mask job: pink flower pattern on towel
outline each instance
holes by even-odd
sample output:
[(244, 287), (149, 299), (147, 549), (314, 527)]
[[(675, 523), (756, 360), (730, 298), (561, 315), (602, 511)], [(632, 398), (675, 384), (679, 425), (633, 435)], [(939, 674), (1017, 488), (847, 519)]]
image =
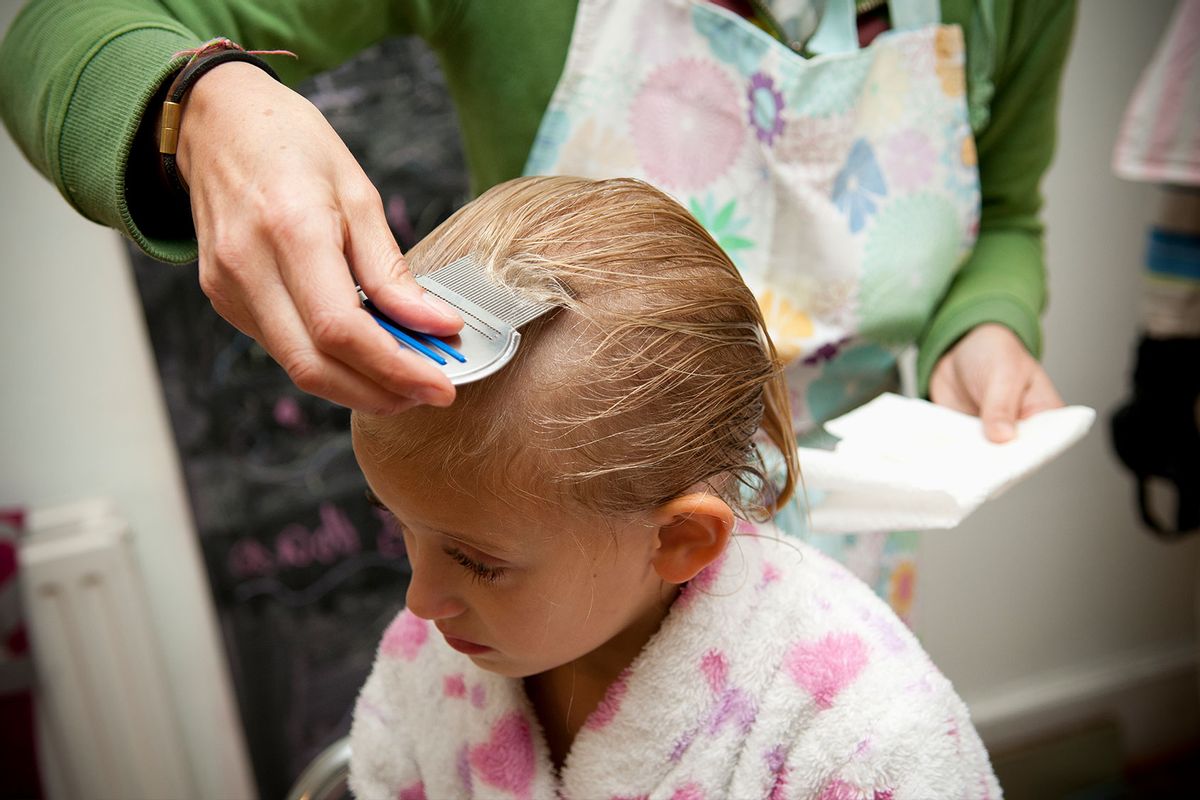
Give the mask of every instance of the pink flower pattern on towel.
[(810, 694), (818, 708), (822, 710), (830, 709), (838, 695), (857, 678), (868, 662), (867, 647), (860, 637), (854, 633), (828, 634), (817, 642), (802, 642), (794, 644), (789, 650), (785, 658), (785, 664), (793, 680)]
[(777, 745), (765, 755), (772, 779), (772, 789), (767, 800), (785, 800), (788, 781), (790, 771), (787, 765), (787, 753), (783, 745)]
[(893, 800), (894, 792), (890, 789), (863, 790), (839, 778), (827, 783), (817, 800)]
[(493, 725), (489, 742), (471, 747), (469, 754), (470, 764), (474, 771), (484, 782), (522, 798), (528, 797), (534, 775), (535, 763), (531, 727), (524, 715), (519, 712), (512, 712), (503, 717)]
[(446, 697), (459, 698), (465, 698), (466, 694), (466, 687), (464, 675), (461, 672), (450, 675), (443, 676), (443, 693)]
[(388, 628), (382, 638), (381, 649), (384, 655), (392, 657), (398, 657), (408, 661), (414, 660), (422, 647), (428, 639), (428, 623), (409, 612), (405, 611), (400, 614)]
[(715, 693), (722, 691), (726, 685), (728, 672), (728, 665), (724, 654), (715, 649), (709, 651), (702, 657), (701, 670), (705, 677), (711, 691)]
[(401, 789), (397, 796), (396, 800), (427, 800), (423, 781)]
[(705, 800), (705, 794), (700, 786), (692, 781), (677, 788), (671, 797), (671, 800)]
[(456, 759), (456, 768), (457, 774), (467, 797), (472, 797), (474, 793), (474, 785), (471, 768), (470, 757), (470, 746), (464, 743), (458, 752)]
[(601, 729), (608, 725), (618, 713), (627, 690), (628, 669), (627, 668), (607, 690), (603, 699), (585, 721), (585, 728), (596, 730)]
[(708, 592), (720, 576), (722, 570), (728, 560), (728, 548), (719, 557), (687, 583), (680, 595), (676, 599), (673, 608), (683, 610), (692, 604), (698, 596)]
[(693, 743), (702, 731), (711, 737), (717, 735), (731, 722), (735, 723), (739, 731), (744, 735), (748, 733), (758, 712), (758, 706), (754, 699), (747, 691), (732, 684), (729, 679), (728, 659), (721, 650), (711, 649), (701, 657), (700, 669), (712, 694), (712, 701), (703, 724), (688, 731), (677, 740), (669, 756), (672, 761), (678, 761)]

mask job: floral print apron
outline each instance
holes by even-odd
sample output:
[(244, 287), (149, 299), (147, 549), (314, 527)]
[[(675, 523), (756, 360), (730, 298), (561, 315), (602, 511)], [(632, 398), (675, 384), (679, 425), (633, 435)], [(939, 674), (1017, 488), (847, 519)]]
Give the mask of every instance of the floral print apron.
[[(802, 55), (736, 14), (704, 0), (579, 0), (570, 52), (526, 165), (526, 174), (567, 174), (595, 178), (639, 176), (673, 195), (697, 217), (734, 261), (761, 304), (772, 337), (784, 361), (797, 433), (806, 447), (830, 440), (819, 425), (898, 385), (897, 356), (914, 343), (973, 245), (978, 227), (980, 201), (974, 142), (967, 118), (962, 29), (940, 24), (938, 0), (891, 0), (891, 29), (860, 49), (853, 0), (829, 0)], [(775, 522), (850, 566), (905, 616), (911, 601), (915, 536), (908, 534), (817, 535), (806, 530), (803, 498), (796, 499)], [(795, 17), (796, 0), (776, 0), (780, 11)]]

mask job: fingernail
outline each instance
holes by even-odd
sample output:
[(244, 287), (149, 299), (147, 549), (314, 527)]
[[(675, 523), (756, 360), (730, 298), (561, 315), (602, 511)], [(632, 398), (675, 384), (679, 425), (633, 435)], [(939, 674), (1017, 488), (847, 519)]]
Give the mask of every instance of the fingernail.
[(408, 411), (420, 404), (413, 400), (405, 400), (398, 403), (385, 412), (382, 416), (396, 415)]
[(452, 402), (452, 397), (448, 402), (446, 394), (443, 390), (433, 387), (423, 387), (416, 390), (414, 394), (417, 400), (424, 404), (443, 407)]
[(1016, 431), (1014, 425), (1008, 422), (997, 422), (992, 424), (992, 429), (1000, 441), (1007, 441), (1014, 438)]
[(453, 307), (437, 296), (428, 291), (424, 291), (421, 298), (423, 303), (443, 317), (448, 321), (452, 321), (456, 322), (461, 321), (461, 316)]

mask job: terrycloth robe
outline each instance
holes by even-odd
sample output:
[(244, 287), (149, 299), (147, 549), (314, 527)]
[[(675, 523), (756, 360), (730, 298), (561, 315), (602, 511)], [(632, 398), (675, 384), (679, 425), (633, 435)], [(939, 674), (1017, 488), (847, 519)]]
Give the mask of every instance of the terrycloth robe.
[(677, 598), (658, 632), (609, 690), (577, 736), (559, 775), (550, 761), (544, 735), (520, 681), (485, 672), (447, 645), (433, 626), (405, 611), (389, 626), (356, 706), (352, 731), (351, 785), (358, 800), (448, 800), (455, 798), (602, 800), (716, 800), (720, 799), (921, 800), (1000, 797), (1000, 789), (966, 707), (911, 634), (882, 601), (840, 565), (797, 541), (775, 539), (772, 529), (743, 527), (722, 558), (695, 578)]

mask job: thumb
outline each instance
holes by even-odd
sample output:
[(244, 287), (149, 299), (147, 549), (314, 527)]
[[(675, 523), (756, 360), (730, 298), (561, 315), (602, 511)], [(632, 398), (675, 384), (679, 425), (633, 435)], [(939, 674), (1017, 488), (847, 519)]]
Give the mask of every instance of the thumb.
[(984, 390), (979, 413), (987, 439), (996, 443), (1008, 442), (1016, 436), (1016, 424), (1020, 408), (1020, 403), (1024, 388), (1024, 382), (1019, 378), (1019, 374), (1012, 370), (998, 369), (991, 373)]
[(347, 215), (347, 257), (355, 277), (364, 292), (382, 312), (400, 324), (428, 333), (441, 336), (456, 334), (462, 327), (462, 318), (453, 308), (418, 284), (388, 226), (381, 201), (373, 194), (373, 202), (361, 205), (356, 212)]

